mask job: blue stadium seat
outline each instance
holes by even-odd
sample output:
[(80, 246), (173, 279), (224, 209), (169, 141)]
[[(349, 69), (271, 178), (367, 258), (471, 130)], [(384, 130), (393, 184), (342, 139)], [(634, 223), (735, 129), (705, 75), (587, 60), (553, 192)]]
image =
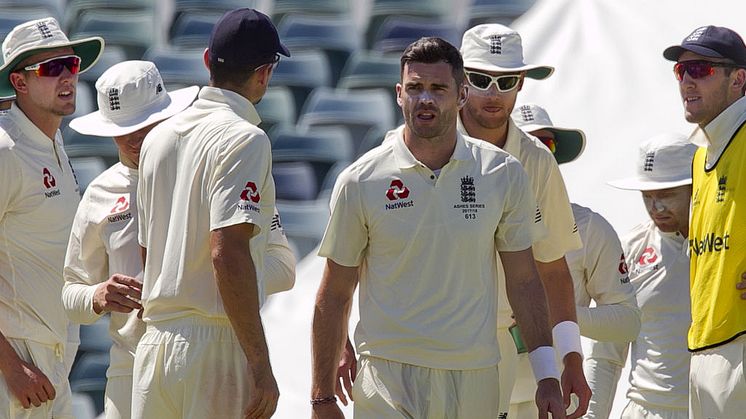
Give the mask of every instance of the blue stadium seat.
[(510, 25), (516, 18), (520, 16), (533, 6), (536, 0), (474, 0), (468, 10), (468, 28), (485, 23), (497, 23), (505, 25)]
[(0, 5), (0, 39), (4, 40), (8, 33), (16, 26), (27, 21), (39, 19), (54, 15), (47, 8), (41, 7), (13, 7), (4, 5)]
[(361, 47), (361, 40), (359, 32), (351, 18), (341, 17), (333, 17), (298, 15), (286, 15), (278, 25), (279, 35), (285, 45), (292, 51), (303, 51), (311, 49), (320, 49), (326, 54), (329, 61), (331, 73), (331, 84), (335, 85), (350, 54)]
[(452, 9), (455, 5), (454, 0), (373, 0), (372, 2), (366, 34), (366, 42), (369, 49), (372, 49), (375, 37), (378, 32), (380, 26), (385, 22), (387, 18), (394, 16), (405, 17), (415, 17), (428, 18), (436, 21), (448, 19), (452, 19), (453, 10)]
[(368, 136), (381, 136), (388, 130), (394, 127), (395, 119), (395, 112), (391, 105), (389, 96), (381, 90), (348, 90), (324, 88), (317, 88), (309, 97), (297, 124), (300, 130), (308, 130), (316, 127), (331, 126), (343, 127), (347, 129), (354, 144), (357, 156), (366, 151), (368, 151), (360, 147)]
[(366, 89), (364, 90), (379, 89), (384, 92), (389, 96), (392, 108), (397, 110), (395, 85), (400, 81), (400, 59), (392, 56), (370, 51), (358, 51), (351, 56), (344, 68), (337, 86), (342, 89), (355, 90)]
[(208, 84), (209, 80), (209, 71), (204, 67), (203, 56), (203, 50), (181, 50), (155, 47), (150, 49), (144, 54), (143, 59), (155, 63), (169, 91), (174, 90), (180, 87), (195, 85), (204, 86)]
[(214, 24), (220, 19), (223, 13), (203, 12), (184, 12), (175, 20), (171, 28), (171, 45), (177, 48), (186, 49), (202, 49), (207, 48)]
[(324, 15), (331, 16), (343, 16), (350, 15), (351, 11), (350, 6), (350, 0), (274, 0), (272, 11), (273, 22), (280, 22), (286, 14)]
[(318, 184), (313, 168), (309, 162), (303, 161), (295, 161), (291, 162), (279, 162), (273, 163), (272, 173), (275, 183), (277, 201), (278, 200), (303, 201), (314, 200), (318, 193)]
[(459, 45), (461, 38), (461, 30), (459, 26), (451, 22), (439, 22), (428, 19), (393, 16), (386, 19), (379, 29), (373, 44), (372, 49), (386, 54), (395, 54), (398, 56), (405, 50), (408, 45), (422, 37), (439, 37), (449, 42), (454, 45)]
[(331, 86), (331, 73), (328, 60), (324, 53), (317, 51), (291, 51), (292, 57), (281, 57), (279, 64), (275, 69), (272, 77), (270, 81), (270, 86), (287, 86), (293, 94), (296, 110), (296, 114), (300, 114), (301, 109), (311, 91), (319, 86)]
[(298, 260), (307, 255), (318, 245), (322, 237), (329, 218), (329, 213), (328, 200), (321, 199), (313, 201), (295, 201), (277, 200), (276, 205), (281, 217), (283, 228), (288, 238), (295, 246), (298, 253), (296, 256)]
[(64, 23), (61, 18), (64, 4), (64, 0), (2, 0), (0, 3), (0, 19), (4, 18), (8, 14), (26, 14), (27, 18), (24, 21), (32, 20), (45, 17), (53, 17), (57, 19), (60, 24)]
[(70, 39), (78, 39), (93, 36), (102, 36), (108, 45), (117, 45), (122, 47), (128, 59), (140, 59), (145, 51), (153, 44), (155, 24), (153, 12), (147, 11), (116, 11), (102, 10), (83, 11), (70, 30)]
[(116, 64), (128, 60), (124, 49), (115, 45), (106, 45), (99, 59), (94, 66), (90, 68), (85, 72), (79, 75), (79, 80), (89, 82), (93, 86), (98, 79), (107, 69)]
[(141, 12), (153, 14), (153, 2), (150, 0), (67, 0), (64, 9), (65, 13), (64, 20), (65, 27), (69, 29), (74, 28), (83, 13), (94, 11), (101, 11), (106, 13), (127, 12)]
[[(262, 121), (258, 126), (268, 133), (276, 126), (294, 126), (297, 119), (296, 108), (293, 95), (289, 88), (282, 86), (274, 86), (269, 88), (261, 100), (256, 106), (257, 111), (260, 116)], [(274, 141), (274, 139), (271, 135), (269, 140)]]

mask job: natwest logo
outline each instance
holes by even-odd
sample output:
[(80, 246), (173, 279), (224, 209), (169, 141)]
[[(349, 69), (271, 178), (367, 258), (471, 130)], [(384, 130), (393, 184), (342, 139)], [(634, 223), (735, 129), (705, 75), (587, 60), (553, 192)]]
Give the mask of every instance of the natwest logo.
[(254, 203), (258, 203), (261, 198), (258, 192), (256, 184), (250, 181), (246, 183), (245, 188), (241, 194), (241, 199), (245, 201), (250, 201)]
[(723, 250), (730, 250), (729, 244), (730, 234), (726, 233), (722, 236), (718, 236), (714, 233), (706, 234), (703, 239), (694, 238), (689, 240), (689, 244), (692, 251), (698, 256), (706, 253), (719, 252)]
[(409, 195), (410, 192), (408, 188), (404, 186), (402, 181), (400, 179), (396, 179), (391, 182), (390, 187), (387, 191), (386, 195), (389, 200), (394, 201), (400, 199), (406, 199)]
[(116, 202), (114, 206), (111, 210), (110, 213), (112, 214), (125, 211), (129, 208), (129, 203), (126, 198), (125, 196), (121, 196)]
[(639, 266), (643, 266), (654, 263), (658, 260), (658, 256), (654, 247), (646, 247), (639, 258), (637, 262)]
[(43, 174), (43, 183), (46, 188), (49, 189), (56, 187), (56, 181), (52, 174), (50, 173), (49, 169), (45, 167), (42, 172)]
[(618, 270), (620, 274), (626, 275), (628, 272), (628, 267), (626, 262), (625, 259), (624, 253), (622, 253), (620, 257), (620, 262), (618, 266)]

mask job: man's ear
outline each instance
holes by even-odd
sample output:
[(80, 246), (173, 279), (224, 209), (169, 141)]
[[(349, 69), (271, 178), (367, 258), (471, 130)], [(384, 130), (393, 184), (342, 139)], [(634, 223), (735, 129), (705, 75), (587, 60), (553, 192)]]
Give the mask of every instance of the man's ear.
[(733, 79), (733, 87), (740, 92), (738, 93), (743, 92), (746, 81), (746, 69), (742, 68), (736, 68), (734, 72), (735, 76)]
[(203, 55), (203, 62), (205, 67), (208, 71), (209, 72), (210, 71), (209, 60), (209, 49), (207, 48), (205, 48)]
[(468, 85), (464, 82), (459, 89), (458, 108), (460, 109), (464, 107), (468, 99), (469, 90)]
[(403, 102), (401, 97), (402, 87), (401, 83), (397, 83), (395, 87), (396, 94), (396, 98), (397, 104), (401, 107), (403, 106)]
[(18, 93), (28, 93), (28, 88), (25, 75), (24, 75), (19, 72), (12, 72), (9, 76), (9, 80), (11, 84)]

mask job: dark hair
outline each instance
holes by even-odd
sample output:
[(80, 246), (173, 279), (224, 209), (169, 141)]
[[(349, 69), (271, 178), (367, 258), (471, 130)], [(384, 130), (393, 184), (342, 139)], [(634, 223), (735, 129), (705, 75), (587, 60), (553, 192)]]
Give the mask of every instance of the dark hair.
[(254, 74), (254, 70), (263, 65), (274, 63), (280, 59), (278, 55), (274, 53), (259, 60), (255, 63), (244, 65), (230, 65), (213, 61), (209, 61), (210, 71), (210, 80), (213, 85), (218, 86), (243, 86), (250, 78)]
[(402, 54), (400, 72), (400, 79), (402, 78), (405, 64), (412, 62), (431, 64), (442, 61), (451, 65), (453, 78), (455, 79), (457, 85), (462, 85), (465, 77), (462, 57), (458, 49), (448, 42), (440, 38), (434, 37), (423, 37), (409, 45)]

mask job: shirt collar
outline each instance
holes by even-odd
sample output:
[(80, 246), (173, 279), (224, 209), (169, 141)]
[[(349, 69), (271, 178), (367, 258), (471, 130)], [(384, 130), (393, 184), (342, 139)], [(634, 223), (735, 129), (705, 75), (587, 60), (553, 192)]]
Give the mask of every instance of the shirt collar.
[[(50, 140), (26, 115), (17, 105), (18, 104), (14, 101), (6, 116), (7, 117), (12, 119), (15, 124), (22, 133), (25, 139), (46, 146), (50, 146)], [(55, 134), (54, 142), (62, 144), (60, 130), (58, 129)]]
[(690, 137), (690, 141), (698, 146), (711, 148), (715, 151), (722, 151), (740, 126), (746, 119), (746, 97), (741, 97), (722, 112), (707, 125), (703, 128), (697, 127)]
[[(393, 141), (393, 153), (398, 167), (404, 169), (414, 167), (421, 164), (415, 157), (406, 145), (403, 138), (404, 124), (397, 128), (386, 133), (383, 142)], [(467, 160), (472, 156), (467, 146), (464, 136), (458, 129), (456, 133), (457, 136), (455, 148), (450, 160)]]
[[(520, 152), (521, 137), (526, 134), (519, 128), (517, 126), (511, 118), (508, 119), (508, 128), (506, 141), (502, 149), (504, 151), (514, 156), (518, 156)], [(461, 134), (471, 137), (465, 128), (460, 117), (460, 112), (457, 121), (457, 131)]]
[(233, 112), (254, 125), (258, 125), (261, 121), (254, 105), (249, 100), (237, 93), (232, 91), (215, 87), (206, 86), (201, 89), (198, 96), (198, 100), (195, 104), (195, 107), (205, 107), (206, 103), (200, 103), (201, 101), (212, 102), (211, 107), (218, 105), (230, 108)]

